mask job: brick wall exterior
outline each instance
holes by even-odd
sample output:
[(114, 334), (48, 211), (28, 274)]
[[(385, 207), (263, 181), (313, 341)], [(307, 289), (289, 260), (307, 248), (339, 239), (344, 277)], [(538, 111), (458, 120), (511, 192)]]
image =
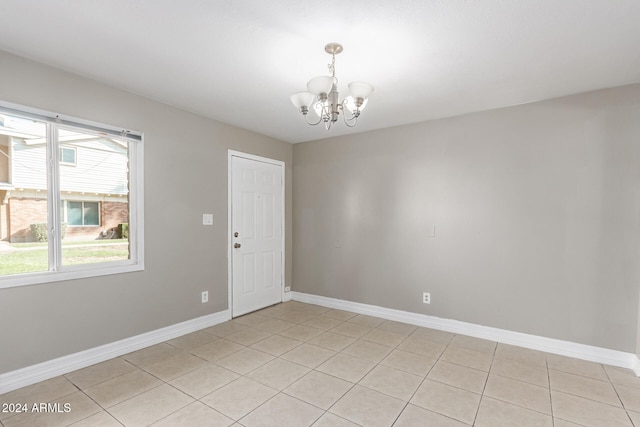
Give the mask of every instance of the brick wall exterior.
[(8, 240), (11, 242), (28, 242), (35, 241), (31, 233), (30, 224), (35, 223), (47, 223), (47, 203), (46, 199), (9, 198), (8, 203)]
[[(31, 223), (40, 223), (47, 222), (47, 201), (43, 199), (21, 198), (8, 198), (7, 220), (8, 240), (13, 243), (30, 242), (35, 241), (30, 228)], [(116, 202), (105, 201), (100, 202), (101, 210), (100, 215), (101, 222), (100, 226), (77, 227), (67, 227), (65, 239), (71, 240), (90, 239), (95, 239), (99, 238), (101, 233), (115, 227), (120, 223), (128, 223), (128, 202)]]
[(128, 223), (129, 219), (128, 202), (113, 202), (105, 201), (101, 203), (101, 229), (106, 230), (117, 227), (121, 223)]

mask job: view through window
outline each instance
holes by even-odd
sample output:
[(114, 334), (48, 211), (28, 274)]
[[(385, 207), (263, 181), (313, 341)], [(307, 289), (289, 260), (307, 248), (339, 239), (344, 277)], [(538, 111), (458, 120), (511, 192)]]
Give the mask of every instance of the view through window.
[(89, 267), (132, 260), (132, 236), (129, 232), (131, 207), (130, 178), (131, 169), (130, 140), (106, 133), (90, 132), (81, 128), (7, 114), (0, 112), (0, 278), (27, 273), (63, 271), (67, 267), (82, 265)]

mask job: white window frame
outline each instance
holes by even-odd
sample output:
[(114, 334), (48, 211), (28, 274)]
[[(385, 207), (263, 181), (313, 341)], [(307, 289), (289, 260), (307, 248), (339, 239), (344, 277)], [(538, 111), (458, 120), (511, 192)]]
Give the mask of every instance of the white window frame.
[[(144, 141), (143, 134), (114, 127), (6, 102), (0, 101), (0, 113), (37, 120), (47, 124), (47, 170), (48, 190), (48, 241), (49, 271), (25, 273), (0, 276), (0, 289), (21, 286), (139, 271), (144, 270), (144, 149)], [(56, 225), (61, 223), (59, 182), (61, 149), (57, 136), (58, 127), (73, 128), (83, 132), (112, 135), (128, 141), (129, 166), (129, 259), (98, 263), (66, 266), (62, 265), (62, 248), (60, 231)]]

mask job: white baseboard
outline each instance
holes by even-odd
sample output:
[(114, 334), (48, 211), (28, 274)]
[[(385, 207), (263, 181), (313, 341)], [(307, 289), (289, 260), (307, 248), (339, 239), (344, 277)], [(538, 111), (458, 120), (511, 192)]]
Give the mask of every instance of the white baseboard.
[(23, 368), (0, 375), (0, 394), (4, 393), (67, 373), (162, 342), (224, 322), (231, 318), (229, 309), (183, 322), (118, 341)]
[[(377, 317), (489, 340), (615, 366), (632, 369), (640, 377), (640, 359), (634, 354), (549, 338), (542, 337), (452, 320), (365, 304), (296, 292), (286, 292), (283, 301), (293, 300)], [(226, 310), (194, 319), (97, 347), (6, 373), (0, 375), (0, 394), (55, 377), (156, 344), (230, 320), (230, 310)]]
[(365, 304), (297, 292), (291, 292), (292, 300), (302, 302), (364, 314), (381, 318), (449, 332), (471, 336), (498, 342), (561, 355), (634, 370), (636, 375), (640, 377), (640, 359), (634, 354), (576, 343), (484, 326), (448, 319)]

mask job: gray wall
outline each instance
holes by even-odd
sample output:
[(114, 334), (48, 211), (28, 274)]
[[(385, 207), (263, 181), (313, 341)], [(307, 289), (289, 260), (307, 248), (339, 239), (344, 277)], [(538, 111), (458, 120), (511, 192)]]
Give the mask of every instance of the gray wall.
[[(9, 371), (227, 309), (228, 304), (227, 255), (227, 150), (232, 149), (280, 160), (286, 162), (286, 283), (291, 284), (292, 225), (291, 212), (292, 145), (220, 123), (45, 66), (0, 51), (0, 100), (7, 101), (144, 132), (145, 138), (145, 243), (146, 269), (142, 272), (4, 289), (0, 289), (0, 374)], [(214, 212), (215, 227), (201, 226), (204, 212)], [(210, 303), (200, 304), (200, 292), (209, 289)]]
[[(0, 290), (0, 374), (9, 371), (227, 309), (227, 148), (286, 161), (286, 281), (294, 290), (421, 313), (632, 352), (636, 350), (639, 293), (638, 280), (640, 186), (640, 86), (632, 86), (466, 116), (309, 143), (291, 145), (179, 110), (0, 51), (0, 99), (145, 132), (145, 186), (146, 270), (142, 272)], [(215, 212), (215, 227), (200, 225), (202, 212)], [(422, 291), (432, 292), (432, 305), (420, 304)], [(200, 304), (200, 291), (210, 290), (210, 303)], [(434, 225), (437, 237), (428, 237)]]
[[(294, 145), (293, 231), (294, 235), (294, 291), (304, 292), (630, 352), (636, 352), (639, 292), (640, 194), (640, 84), (430, 122)], [(431, 292), (431, 306), (421, 303), (423, 290)]]
[(639, 299), (638, 318), (637, 332), (636, 345), (636, 354), (639, 359), (640, 359), (640, 301)]

